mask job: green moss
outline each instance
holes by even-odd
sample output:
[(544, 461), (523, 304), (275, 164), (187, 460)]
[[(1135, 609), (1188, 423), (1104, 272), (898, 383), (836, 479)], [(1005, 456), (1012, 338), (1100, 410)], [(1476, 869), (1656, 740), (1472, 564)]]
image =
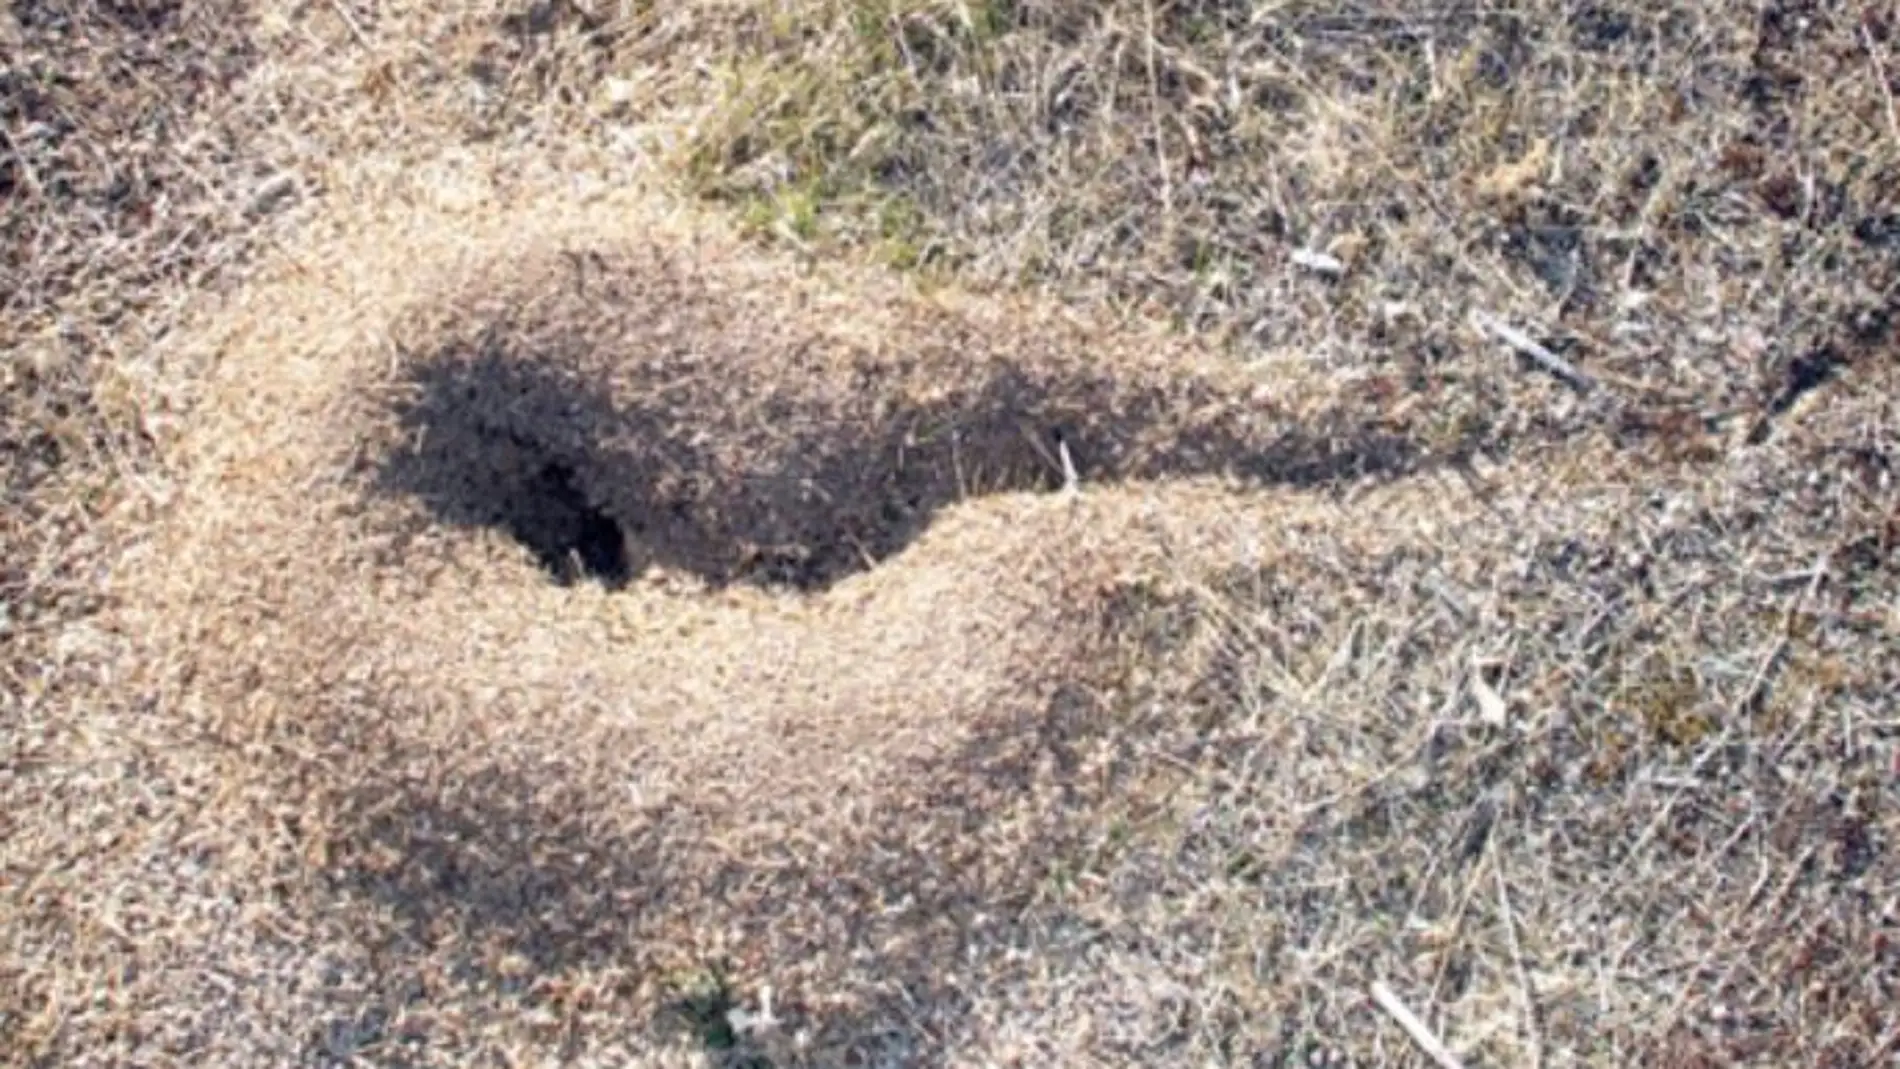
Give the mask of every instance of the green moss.
[(1694, 672), (1686, 666), (1650, 664), (1634, 679), (1626, 699), (1652, 736), (1662, 742), (1680, 747), (1692, 747), (1712, 734), (1718, 725), (1702, 707), (1700, 683)]

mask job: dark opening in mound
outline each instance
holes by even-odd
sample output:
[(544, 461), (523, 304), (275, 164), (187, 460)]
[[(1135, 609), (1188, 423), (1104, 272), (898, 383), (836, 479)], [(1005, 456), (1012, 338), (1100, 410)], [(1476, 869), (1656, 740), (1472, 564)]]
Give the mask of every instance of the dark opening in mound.
[(1227, 473), (1266, 483), (1325, 485), (1365, 474), (1396, 475), (1417, 468), (1423, 454), (1413, 441), (1380, 429), (1370, 414), (1330, 413), (1313, 425), (1280, 430), (1188, 375), (1155, 386), (1131, 385), (1102, 375), (1048, 381), (1006, 364), (930, 402), (902, 400), (876, 380), (776, 392), (705, 375), (648, 383), (612, 396), (551, 360), (526, 360), (490, 348), (471, 356), (464, 348), (413, 361), (407, 399), (396, 409), (405, 443), (383, 458), (378, 489), (418, 497), (439, 522), (507, 531), (563, 583), (585, 574), (617, 587), (653, 563), (688, 572), (719, 586), (736, 582), (817, 591), (898, 553), (921, 533), (939, 509), (969, 496), (1060, 489), (1065, 449), (1085, 482)]
[(584, 575), (600, 580), (612, 589), (622, 586), (632, 577), (624, 532), (618, 522), (591, 503), (575, 483), (575, 472), (571, 466), (552, 460), (523, 485), (522, 491), (512, 502), (505, 524), (516, 539), (533, 552), (542, 565), (561, 585), (570, 585)]

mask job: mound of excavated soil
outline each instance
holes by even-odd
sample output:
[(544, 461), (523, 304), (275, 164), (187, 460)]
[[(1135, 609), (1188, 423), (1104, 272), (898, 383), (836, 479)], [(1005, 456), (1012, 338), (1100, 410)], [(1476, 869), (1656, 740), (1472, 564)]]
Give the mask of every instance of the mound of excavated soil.
[[(156, 629), (256, 703), (304, 723), (329, 723), (301, 703), (375, 704), (377, 731), (438, 741), (449, 728), (580, 743), (593, 730), (632, 737), (671, 756), (635, 777), (657, 796), (785, 798), (802, 778), (828, 799), (844, 763), (878, 769), (883, 749), (936, 750), (972, 720), (1041, 706), (1048, 686), (1085, 663), (1093, 596), (1173, 536), (1192, 542), (1224, 479), (1311, 485), (1362, 472), (1402, 472), (1430, 460), (1391, 418), (1291, 377), (1276, 390), (1156, 340), (1093, 330), (1032, 309), (910, 296), (874, 280), (827, 284), (625, 202), (499, 218), (419, 217), (309, 258), (327, 264), (234, 310), (202, 411), (176, 452), (186, 480), (152, 565), (139, 576)], [(1066, 463), (1092, 488), (1079, 499), (1060, 493)], [(1158, 480), (1182, 483), (1163, 500), (1137, 488)], [(269, 719), (261, 710), (232, 720), (240, 734)]]
[(1614, 465), (1515, 466), (1501, 474), (1516, 520), (1439, 479), (1402, 479), (1339, 499), (1352, 477), (1415, 475), (1457, 458), (1429, 447), (1431, 411), (1383, 411), (1377, 398), (1292, 368), (1242, 369), (1140, 331), (1087, 325), (1025, 302), (915, 293), (880, 275), (809, 273), (632, 196), (412, 211), (393, 219), (344, 220), (222, 311), (189, 348), (205, 366), (190, 420), (168, 450), (175, 481), (164, 515), (118, 569), (116, 625), (131, 653), (114, 691), (144, 696), (142, 737), (166, 739), (151, 778), (195, 799), (180, 836), (220, 924), (178, 920), (167, 947), (214, 939), (199, 956), (243, 977), (227, 991), (193, 996), (239, 1026), (220, 1040), (189, 1031), (178, 1048), (335, 1059), (398, 1049), (447, 1063), (498, 1051), (653, 1051), (652, 1021), (693, 1022), (718, 1046), (731, 993), (689, 978), (716, 966), (778, 989), (779, 1038), (826, 1064), (850, 1051), (912, 1063), (945, 1057), (976, 1006), (1015, 996), (971, 988), (1026, 940), (1018, 919), (1097, 829), (1090, 819), (1129, 782), (1113, 738), (1155, 726), (1131, 695), (1197, 684), (1207, 666), (1134, 646), (1129, 610), (1219, 574), (1331, 576), (1335, 557), (1402, 565), (1478, 524), (1581, 522), (1642, 499), (1634, 486), (1562, 512), (1577, 480), (1609, 486)]
[[(206, 335), (207, 385), (171, 456), (180, 479), (165, 519), (123, 572), (124, 627), (142, 643), (143, 684), (221, 753), (244, 812), (230, 827), (273, 827), (318, 902), (354, 902), (357, 945), (438, 952), (450, 973), (562, 983), (605, 961), (644, 985), (667, 963), (765, 955), (779, 984), (812, 1001), (879, 940), (962, 931), (1033, 887), (1049, 826), (1017, 817), (1039, 792), (1099, 790), (1107, 771), (1082, 769), (1079, 739), (1104, 730), (1119, 667), (1109, 606), (1130, 588), (1202, 561), (1270, 561), (1302, 502), (1273, 483), (1309, 486), (1433, 463), (1396, 417), (1284, 370), (1269, 382), (1143, 334), (1096, 329), (1017, 302), (918, 296), (876, 277), (819, 279), (627, 198), (501, 214), (417, 212), (305, 250), (284, 277), (239, 297)], [(892, 982), (871, 966), (854, 997)], [(1080, 473), (1081, 493), (1063, 493), (1065, 464)]]
[[(525, 174), (559, 156), (589, 170), (662, 145), (645, 98), (593, 115), (597, 76), (691, 47), (724, 64), (723, 12), (602, 27), (567, 5), (243, 17), (163, 3), (157, 13), (23, 14), (20, 176), (10, 322), (29, 344), (10, 559), (0, 565), (0, 638), (33, 631), (1, 668), (0, 974), (0, 1061), (39, 1065), (676, 1064), (734, 1040), (727, 1010), (777, 995), (771, 1064), (1108, 1064), (1385, 1058), (1402, 1037), (1362, 995), (1386, 981), (1471, 1064), (1863, 1064), (1899, 1048), (1900, 839), (1894, 380), (1879, 183), (1771, 157), (1826, 103), (1850, 140), (1881, 129), (1880, 92), (1754, 100), (1787, 19), (1739, 10), (1743, 66), (1703, 63), (1755, 110), (1736, 152), (1721, 108), (1643, 148), (1605, 123), (1608, 167), (1504, 156), (1495, 121), (1526, 86), (1458, 75), (1415, 120), (1468, 133), (1469, 167), (1427, 182), (1363, 166), (1303, 224), (1280, 216), (1341, 161), (1328, 119), (1289, 109), (1290, 156), (1233, 143), (1170, 209), (1264, 270), (1226, 271), (1224, 256), (1070, 257), (1111, 291), (1244, 325), (1261, 344), (1355, 349), (1331, 382), (1296, 366), (1238, 368), (1138, 330), (1078, 322), (1025, 301), (917, 294), (874, 274), (810, 274), (631, 195), (586, 201)], [(1582, 400), (1450, 335), (1471, 307), (1532, 323), (1542, 293), (1604, 386)], [(171, 336), (177, 286), (277, 240), (258, 220), (319, 193), (332, 214), (187, 337)], [(1648, 60), (1596, 87), (1546, 95), (1552, 130), (1656, 96)], [(1126, 207), (1100, 181), (1153, 193), (1148, 159), (1091, 178), (1048, 153), (1123, 238)], [(156, 381), (194, 394), (179, 434), (128, 395)], [(1350, 265), (1327, 281), (1273, 267), (1309, 236)], [(1534, 439), (1568, 448), (1483, 473), (1463, 462)], [(501, 203), (462, 196), (459, 168), (490, 152)], [(1495, 198), (1486, 175), (1549, 165), (1548, 189)], [(1842, 56), (1879, 61), (1886, 29), (1845, 19)], [(1436, 88), (1443, 70), (1403, 32), (1390, 42)], [(1016, 278), (1040, 240), (1023, 230), (994, 264)], [(1768, 301), (1738, 277), (1796, 257)], [(1471, 40), (1525, 53), (1508, 18)], [(480, 142), (416, 164), (445, 130)], [(183, 93), (206, 111), (165, 138)], [(144, 464), (147, 416), (166, 463)], [(1019, 223), (980, 204), (962, 222)], [(1693, 158), (1722, 154), (1714, 191)]]

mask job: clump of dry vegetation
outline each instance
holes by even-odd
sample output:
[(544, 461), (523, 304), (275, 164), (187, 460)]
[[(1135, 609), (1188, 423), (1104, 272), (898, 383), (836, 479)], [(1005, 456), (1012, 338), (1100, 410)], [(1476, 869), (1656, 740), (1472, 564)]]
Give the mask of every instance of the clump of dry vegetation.
[(239, 213), (227, 211), (232, 157), (241, 156), (241, 135), (219, 120), (216, 101), (254, 62), (242, 21), (212, 19), (165, 7), (21, 4), (0, 15), (0, 346), (8, 355), (0, 379), (0, 455), (6, 467), (4, 508), (0, 510), (0, 628), (33, 629), (42, 613), (69, 601), (82, 611), (92, 585), (63, 559), (86, 525), (85, 508), (68, 508), (88, 496), (87, 476), (144, 447), (121, 364), (140, 341), (144, 313), (204, 279), (204, 270), (242, 240)]
[(1886, 339), (1895, 252), (1896, 122), (1887, 56), (1897, 29), (1881, 12), (1800, 3), (1636, 6), (1590, 3), (1458, 5), (990, 2), (844, 0), (808, 7), (765, 5), (724, 64), (723, 102), (689, 144), (695, 187), (792, 239), (874, 246), (898, 262), (941, 263), (964, 279), (1049, 284), (1155, 310), (1253, 352), (1285, 350), (1350, 366), (1435, 369), (1471, 349), (1463, 324), (1472, 309), (1511, 319), (1627, 386), (1725, 414), (1780, 386), (1785, 364)]
[(0, 464), (0, 1061), (24, 1064), (466, 1064), (484, 1059), (662, 1064), (1429, 1064), (1375, 986), (1464, 1065), (1875, 1065), (1900, 1053), (1900, 540), (1893, 324), (1900, 273), (1900, 22), (1875, 6), (1525, 2), (1510, 5), (880, 0), (360, 5), (19, 3), (0, 17)]

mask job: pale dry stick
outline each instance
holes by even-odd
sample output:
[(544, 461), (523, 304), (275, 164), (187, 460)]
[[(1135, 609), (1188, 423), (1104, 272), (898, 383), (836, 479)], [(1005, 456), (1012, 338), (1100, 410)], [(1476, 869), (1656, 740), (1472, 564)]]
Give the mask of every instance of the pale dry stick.
[(1073, 464), (1069, 457), (1064, 438), (1059, 432), (1053, 435), (1059, 449), (1058, 453), (1052, 453), (1039, 435), (1028, 424), (1018, 424), (1019, 431), (1025, 440), (1044, 462), (1063, 474), (1066, 488), (1069, 476), (1073, 470)]
[(1371, 995), (1381, 1008), (1387, 1012), (1421, 1050), (1443, 1069), (1463, 1069), (1462, 1063), (1429, 1029), (1424, 1023), (1411, 1012), (1383, 982), (1374, 981), (1371, 986)]
[(7, 148), (9, 157), (17, 162), (16, 173), (22, 176), (24, 186), (36, 198), (43, 195), (44, 187), (37, 172), (23, 147), (10, 135), (4, 130), (0, 130), (0, 144)]
[(330, 5), (339, 17), (358, 44), (365, 51), (373, 54), (375, 50), (359, 23), (345, 5), (344, 0), (330, 0)]
[(971, 495), (969, 489), (969, 483), (961, 462), (960, 449), (960, 443), (961, 435), (960, 430), (953, 428), (951, 432), (951, 459), (953, 474), (957, 488), (957, 497), (958, 501), (967, 500)]
[[(1799, 879), (1820, 849), (1818, 845), (1810, 844), (1803, 851), (1768, 903), (1771, 912), (1779, 910), (1785, 903)], [(1757, 888), (1751, 892), (1748, 902), (1729, 919), (1731, 924), (1738, 922), (1743, 913), (1752, 912), (1761, 889), (1766, 884), (1758, 882)]]
[(1523, 332), (1482, 311), (1472, 310), (1471, 321), (1480, 331), (1498, 339), (1520, 354), (1532, 360), (1580, 391), (1587, 392), (1595, 389), (1601, 384), (1597, 379), (1581, 370)]
[(1757, 819), (1757, 814), (1751, 810), (1735, 829), (1711, 855), (1702, 867), (1704, 874), (1711, 870), (1715, 865), (1725, 858), (1734, 847), (1753, 827)]
[(1874, 69), (1876, 84), (1879, 88), (1884, 99), (1886, 117), (1890, 132), (1896, 143), (1900, 143), (1900, 116), (1897, 112), (1894, 96), (1885, 69), (1885, 65), (1864, 20), (1859, 27), (1863, 47), (1867, 50)]
[(1301, 247), (1294, 250), (1290, 255), (1290, 259), (1295, 265), (1325, 276), (1334, 277), (1344, 274), (1346, 267), (1345, 263), (1336, 257), (1323, 252)]
[(1469, 872), (1459, 898), (1456, 912), (1453, 916), (1451, 928), (1444, 941), (1444, 952), (1440, 955), (1433, 973), (1429, 994), (1435, 999), (1443, 985), (1457, 945), (1464, 937), (1464, 928), (1480, 877), (1480, 871), (1474, 868)]
[(297, 193), (297, 176), (288, 171), (281, 171), (255, 186), (243, 211), (247, 218), (256, 219), (267, 215)]
[(727, 1011), (727, 1018), (733, 1030), (742, 1034), (767, 1032), (777, 1027), (780, 1022), (774, 1013), (773, 1002), (773, 987), (767, 983), (760, 988), (760, 1011), (755, 1013), (736, 1006)]
[(1174, 219), (1171, 177), (1166, 153), (1162, 120), (1163, 109), (1160, 101), (1158, 73), (1155, 58), (1156, 38), (1154, 4), (1152, 0), (1145, 4), (1146, 66), (1151, 99), (1153, 133), (1162, 200), (1164, 245), (1171, 245), (1173, 240), (1172, 228)]
[(1832, 550), (1823, 550), (1809, 570), (1808, 583), (1800, 596), (1784, 615), (1776, 644), (1758, 666), (1747, 689), (1737, 705), (1738, 712), (1752, 703), (1765, 683), (1767, 674), (1773, 663), (1785, 649), (1788, 637), (1792, 631), (1794, 619), (1809, 601), (1813, 599), (1826, 576)]
[[(1793, 635), (1795, 619), (1807, 604), (1814, 600), (1826, 576), (1833, 550), (1823, 550), (1817, 557), (1812, 569), (1809, 583), (1783, 617), (1776, 643), (1758, 665), (1747, 689), (1734, 709), (1737, 716), (1741, 715), (1762, 695), (1767, 686), (1769, 672), (1785, 652)], [(1796, 737), (1805, 730), (1815, 714), (1814, 707), (1810, 705), (1798, 723), (1781, 736), (1785, 739)], [(1778, 762), (1781, 754), (1773, 753), (1771, 763)]]
[(1541, 1069), (1545, 1061), (1539, 1016), (1529, 974), (1524, 962), (1513, 909), (1511, 907), (1499, 853), (1494, 847), (1491, 852), (1492, 868), (1497, 888), (1500, 909), (1524, 1006), (1525, 1024), (1531, 1048), (1531, 1069)]
[(1472, 618), (1470, 610), (1465, 606), (1448, 584), (1434, 574), (1425, 578), (1423, 582), (1427, 590), (1449, 609), (1461, 624), (1469, 624)]
[(1786, 650), (1788, 645), (1788, 637), (1784, 630), (1774, 641), (1759, 662), (1751, 676), (1748, 684), (1735, 704), (1736, 711), (1743, 711), (1752, 705), (1765, 689), (1769, 672)]

